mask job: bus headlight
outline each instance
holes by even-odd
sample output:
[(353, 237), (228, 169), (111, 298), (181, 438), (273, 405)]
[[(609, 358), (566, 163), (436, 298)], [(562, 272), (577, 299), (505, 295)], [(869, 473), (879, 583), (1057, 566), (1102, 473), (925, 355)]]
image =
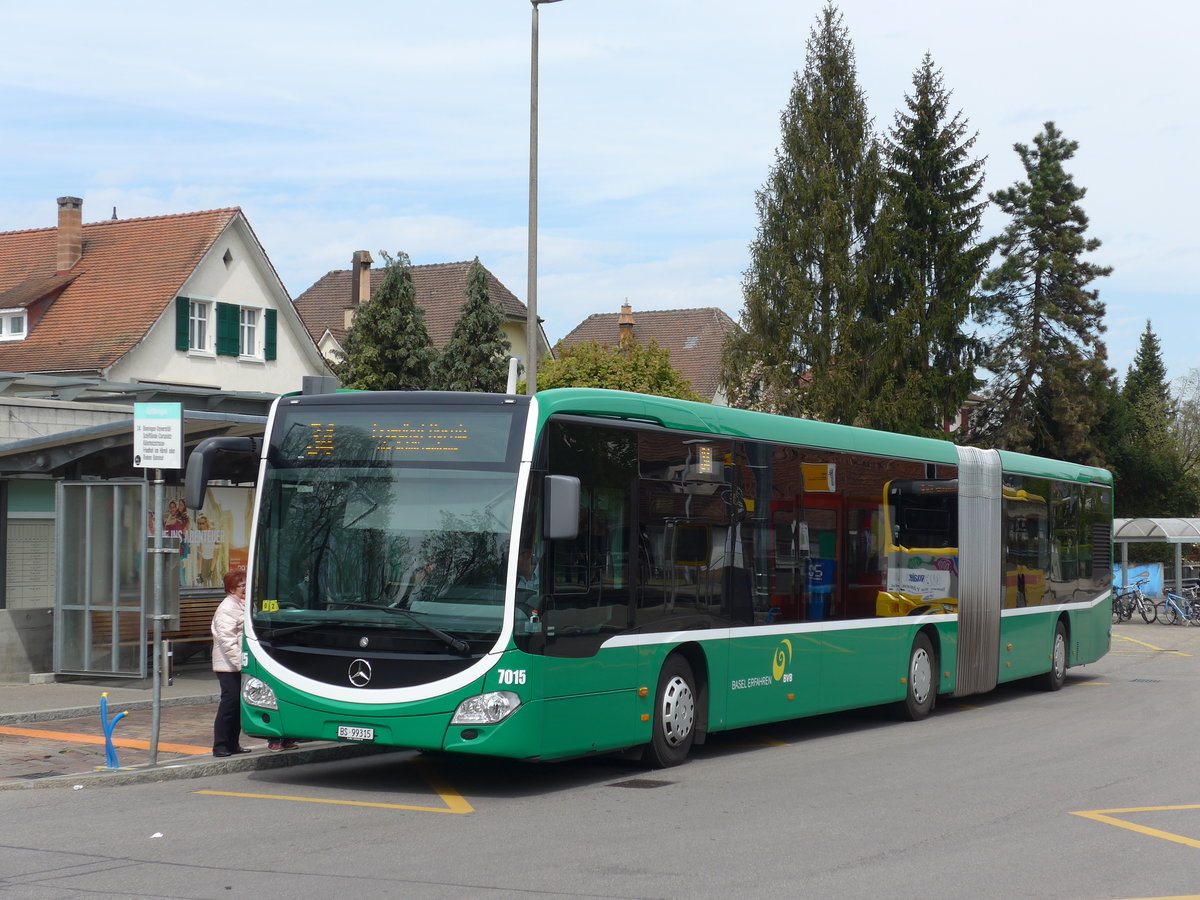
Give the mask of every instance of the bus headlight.
[(256, 677), (251, 676), (244, 679), (242, 687), (242, 697), (248, 705), (266, 709), (277, 710), (278, 706), (276, 697), (271, 687)]
[(522, 701), (516, 693), (508, 691), (500, 691), (482, 694), (463, 701), (458, 707), (451, 722), (452, 725), (480, 724), (495, 724), (501, 722), (515, 711)]

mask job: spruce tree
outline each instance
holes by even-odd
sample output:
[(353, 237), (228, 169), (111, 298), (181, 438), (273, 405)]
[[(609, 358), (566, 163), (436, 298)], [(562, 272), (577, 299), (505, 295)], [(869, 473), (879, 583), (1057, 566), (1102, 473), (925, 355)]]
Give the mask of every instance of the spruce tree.
[(985, 392), (984, 403), (973, 420), (972, 439), (983, 444), (1087, 463), (1101, 463), (1092, 432), (1104, 413), (1104, 392), (1111, 376), (1102, 339), (1104, 305), (1087, 285), (1112, 271), (1082, 258), (1100, 247), (1100, 240), (1087, 237), (1088, 219), (1079, 203), (1086, 193), (1063, 168), (1078, 148), (1077, 142), (1067, 140), (1052, 122), (1047, 122), (1031, 146), (1014, 144), (1029, 179), (989, 196), (1012, 220), (998, 240), (1001, 262), (984, 279), (985, 296), (995, 336), (984, 365), (993, 374)]
[(876, 346), (887, 358), (878, 368), (890, 383), (878, 385), (874, 394), (873, 426), (910, 433), (937, 432), (944, 421), (954, 419), (978, 383), (974, 372), (984, 347), (966, 328), (976, 306), (976, 292), (994, 245), (978, 240), (985, 202), (981, 197), (984, 162), (969, 155), (977, 137), (969, 135), (961, 112), (949, 113), (950, 95), (928, 52), (913, 77), (913, 92), (905, 97), (906, 109), (897, 112), (885, 145), (885, 178), (889, 194), (884, 226), (875, 232), (887, 242), (887, 254), (883, 260), (886, 302), (880, 318), (888, 324)]
[(864, 95), (858, 85), (852, 45), (839, 13), (831, 3), (822, 10), (808, 40), (805, 69), (795, 75), (789, 101), (781, 116), (781, 142), (765, 186), (756, 195), (759, 224), (743, 286), (742, 330), (726, 339), (721, 378), (733, 403), (835, 421), (855, 422), (862, 408), (863, 318), (870, 278), (865, 263), (880, 194), (879, 153)]
[(1107, 461), (1114, 470), (1117, 515), (1127, 517), (1190, 517), (1196, 513), (1200, 498), (1195, 477), (1191, 474), (1175, 427), (1176, 411), (1161, 354), (1160, 343), (1148, 320), (1134, 361), (1129, 369), (1119, 397), (1125, 426), (1116, 433), (1111, 457)]
[(334, 369), (345, 388), (364, 390), (427, 389), (430, 385), (432, 365), (435, 359), (435, 352), (424, 324), (424, 311), (416, 305), (410, 258), (401, 251), (395, 258), (381, 251), (386, 267), (382, 282), (368, 303), (358, 310), (343, 348), (343, 359)]
[(500, 308), (491, 298), (488, 288), (488, 272), (476, 257), (468, 269), (464, 304), (447, 343), (443, 348), (434, 366), (433, 385), (440, 390), (467, 391), (501, 393), (506, 389), (510, 343), (501, 328), (503, 318)]

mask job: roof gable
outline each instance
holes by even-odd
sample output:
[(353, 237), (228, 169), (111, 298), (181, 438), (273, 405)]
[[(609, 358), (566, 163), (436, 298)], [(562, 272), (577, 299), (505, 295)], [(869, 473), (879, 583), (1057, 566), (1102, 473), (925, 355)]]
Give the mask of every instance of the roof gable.
[(23, 341), (0, 344), (0, 371), (45, 372), (104, 370), (134, 348), (148, 332), (224, 230), (242, 213), (237, 207), (157, 217), (104, 221), (82, 225), (82, 256), (67, 273), (56, 273), (57, 228), (0, 233), (0, 294), (35, 302), (52, 293), (58, 280), (67, 281)]
[[(633, 314), (632, 338), (644, 346), (654, 341), (660, 348), (670, 350), (671, 365), (691, 382), (692, 388), (705, 399), (716, 397), (720, 384), (720, 357), (725, 336), (738, 328), (736, 324), (721, 308), (704, 308), (667, 310), (640, 310)], [(606, 346), (617, 346), (620, 342), (620, 313), (600, 313), (591, 315), (560, 340), (566, 346), (594, 341)]]

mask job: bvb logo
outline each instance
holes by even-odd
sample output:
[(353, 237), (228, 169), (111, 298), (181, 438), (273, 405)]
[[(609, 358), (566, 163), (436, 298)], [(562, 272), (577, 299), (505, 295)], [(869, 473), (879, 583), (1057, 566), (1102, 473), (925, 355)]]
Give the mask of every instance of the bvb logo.
[(775, 681), (778, 682), (782, 680), (785, 671), (792, 659), (792, 645), (790, 640), (784, 639), (776, 649), (774, 653), (772, 668), (772, 673)]

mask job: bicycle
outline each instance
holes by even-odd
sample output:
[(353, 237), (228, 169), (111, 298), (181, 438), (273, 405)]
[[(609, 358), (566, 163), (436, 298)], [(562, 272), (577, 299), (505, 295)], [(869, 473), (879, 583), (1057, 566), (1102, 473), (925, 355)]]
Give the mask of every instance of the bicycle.
[(1135, 609), (1146, 623), (1152, 623), (1158, 618), (1157, 606), (1142, 592), (1142, 586), (1148, 583), (1148, 579), (1143, 579), (1136, 582), (1130, 587), (1115, 595), (1113, 601), (1113, 622), (1127, 621), (1131, 619)]
[(1159, 605), (1158, 615), (1163, 624), (1170, 625), (1184, 624), (1191, 625), (1200, 625), (1200, 605), (1194, 597), (1195, 589), (1191, 590), (1193, 597), (1186, 598), (1170, 591), (1164, 591), (1164, 599)]
[(1129, 618), (1132, 612), (1128, 602), (1131, 592), (1114, 586), (1111, 604), (1111, 615), (1113, 624), (1119, 624)]

